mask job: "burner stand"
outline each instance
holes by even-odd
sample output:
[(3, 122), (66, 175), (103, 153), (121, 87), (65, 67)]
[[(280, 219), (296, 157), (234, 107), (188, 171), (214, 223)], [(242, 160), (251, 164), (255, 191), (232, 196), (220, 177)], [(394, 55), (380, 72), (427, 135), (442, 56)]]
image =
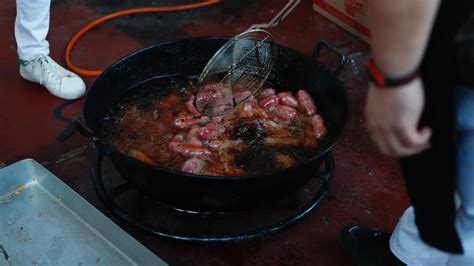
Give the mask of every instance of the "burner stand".
[[(190, 232), (180, 232), (180, 230), (171, 230), (159, 222), (154, 224), (144, 220), (144, 214), (147, 206), (147, 202), (167, 213), (181, 218), (185, 221), (191, 219), (201, 219), (205, 222), (216, 220), (223, 220), (228, 219), (234, 223), (237, 218), (238, 221), (244, 212), (218, 212), (220, 213), (185, 210), (176, 208), (150, 199), (132, 187), (130, 183), (126, 182), (116, 186), (106, 185), (102, 172), (103, 170), (103, 155), (99, 154), (93, 163), (91, 179), (95, 190), (100, 199), (107, 208), (111, 212), (122, 221), (128, 224), (140, 229), (145, 232), (169, 239), (189, 242), (208, 243), (247, 241), (277, 233), (294, 225), (299, 222), (305, 217), (321, 203), (328, 193), (331, 181), (334, 177), (335, 167), (334, 159), (332, 153), (328, 153), (324, 158), (324, 170), (319, 170), (315, 175), (308, 183), (314, 180), (320, 181), (319, 190), (313, 191), (314, 195), (293, 213), (270, 223), (241, 231), (242, 232), (213, 233), (207, 232), (202, 233)], [(132, 190), (137, 192), (137, 197), (135, 209), (139, 214), (133, 215), (119, 202), (118, 198), (125, 193)], [(232, 228), (233, 224), (228, 227)], [(307, 188), (304, 193), (307, 193)]]

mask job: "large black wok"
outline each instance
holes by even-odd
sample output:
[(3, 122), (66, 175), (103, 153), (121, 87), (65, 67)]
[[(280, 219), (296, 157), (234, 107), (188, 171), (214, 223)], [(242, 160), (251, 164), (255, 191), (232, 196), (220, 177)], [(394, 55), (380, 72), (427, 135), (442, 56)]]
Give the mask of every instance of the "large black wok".
[[(277, 59), (268, 80), (276, 90), (290, 90), (306, 89), (312, 94), (320, 113), (322, 113), (329, 126), (329, 139), (309, 160), (294, 167), (272, 173), (253, 176), (236, 177), (205, 176), (189, 174), (162, 167), (147, 164), (125, 155), (106, 145), (106, 141), (101, 137), (101, 129), (106, 113), (131, 89), (144, 82), (153, 78), (184, 79), (191, 75), (198, 75), (212, 56), (228, 39), (215, 37), (193, 38), (164, 43), (148, 47), (128, 55), (107, 68), (95, 81), (85, 97), (82, 118), (75, 119), (75, 123), (81, 133), (92, 139), (100, 156), (108, 156), (119, 173), (134, 186), (151, 197), (178, 207), (199, 210), (233, 210), (254, 206), (263, 201), (279, 198), (298, 189), (314, 176), (314, 170), (319, 169), (324, 159), (342, 135), (348, 118), (348, 105), (347, 96), (343, 85), (337, 77), (344, 63), (344, 56), (334, 46), (323, 41), (317, 45), (312, 58), (288, 48), (279, 46)], [(316, 61), (321, 46), (326, 47), (340, 58), (340, 63), (334, 72)]]

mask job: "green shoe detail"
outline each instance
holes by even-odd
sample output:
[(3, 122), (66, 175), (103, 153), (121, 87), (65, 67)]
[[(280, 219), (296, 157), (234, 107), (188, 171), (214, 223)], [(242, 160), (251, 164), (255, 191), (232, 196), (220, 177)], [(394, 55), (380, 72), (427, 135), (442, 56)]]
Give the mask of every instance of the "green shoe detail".
[(42, 61), (46, 61), (44, 62), (49, 63), (48, 59), (45, 57), (39, 57), (36, 59), (34, 59), (30, 61), (27, 61), (19, 59), (18, 62), (20, 66), (25, 67), (31, 63), (29, 62), (36, 61), (40, 62)]
[(26, 61), (19, 59), (18, 62), (20, 66), (25, 67), (28, 65), (28, 61)]

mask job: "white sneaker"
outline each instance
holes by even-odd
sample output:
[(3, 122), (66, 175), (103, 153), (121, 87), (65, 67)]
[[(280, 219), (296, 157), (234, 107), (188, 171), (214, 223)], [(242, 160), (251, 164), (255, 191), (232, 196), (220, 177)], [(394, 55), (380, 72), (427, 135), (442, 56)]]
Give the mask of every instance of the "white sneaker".
[(20, 75), (25, 79), (43, 85), (52, 94), (58, 97), (69, 100), (80, 98), (85, 94), (86, 90), (85, 84), (79, 76), (63, 68), (48, 56), (41, 55), (30, 61), (24, 61), (20, 60)]

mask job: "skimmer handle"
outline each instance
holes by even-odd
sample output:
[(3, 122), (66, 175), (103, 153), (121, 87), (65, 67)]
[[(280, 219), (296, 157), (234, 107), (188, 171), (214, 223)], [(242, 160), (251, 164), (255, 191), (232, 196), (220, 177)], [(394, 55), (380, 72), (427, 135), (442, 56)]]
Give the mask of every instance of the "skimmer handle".
[(251, 26), (248, 30), (259, 28), (261, 29), (273, 27), (277, 26), (280, 22), (284, 20), (296, 7), (300, 2), (302, 0), (289, 0), (288, 2), (280, 11), (270, 22), (261, 24), (255, 24)]

